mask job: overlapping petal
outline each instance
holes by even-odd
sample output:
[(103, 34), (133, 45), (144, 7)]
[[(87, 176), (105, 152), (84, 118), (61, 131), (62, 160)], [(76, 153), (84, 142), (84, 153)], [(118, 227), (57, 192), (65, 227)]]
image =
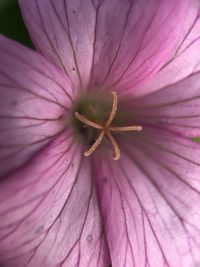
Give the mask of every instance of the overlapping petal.
[(143, 95), (150, 93), (154, 91), (160, 90), (170, 85), (177, 83), (182, 80), (187, 78), (189, 75), (194, 74), (198, 72), (200, 68), (200, 55), (199, 51), (200, 47), (200, 2), (195, 0), (191, 2), (191, 7), (188, 11), (186, 19), (181, 30), (181, 35), (180, 41), (177, 45), (175, 52), (172, 57), (161, 69), (149, 82), (138, 86), (134, 90), (130, 90), (125, 92), (121, 92), (121, 94), (130, 94), (137, 97)]
[(190, 137), (196, 137), (200, 136), (200, 108), (199, 104), (200, 90), (200, 52), (200, 32), (199, 1), (196, 7), (188, 18), (190, 21), (185, 23), (189, 25), (184, 39), (179, 46), (173, 59), (164, 66), (162, 70), (153, 77), (153, 79), (144, 85), (139, 87), (134, 91), (125, 92), (129, 97), (135, 98), (130, 102), (129, 109), (131, 112), (130, 116), (134, 122), (134, 120), (139, 121), (145, 125), (148, 124), (153, 124), (159, 127), (165, 128), (178, 133), (183, 136)]
[(193, 4), (189, 1), (178, 0), (162, 1), (156, 0), (152, 1), (142, 0), (141, 1), (129, 0), (120, 1), (118, 0), (87, 0), (83, 1), (79, 0), (45, 0), (41, 1), (35, 0), (20, 0), (21, 9), (27, 26), (32, 37), (34, 43), (39, 51), (59, 65), (72, 80), (75, 89), (86, 88), (92, 88), (97, 86), (106, 88), (117, 86), (124, 90), (132, 88), (137, 84), (145, 80), (158, 70), (170, 59), (180, 37), (184, 19), (186, 14)]
[[(200, 171), (200, 146), (194, 143), (163, 131), (159, 131), (154, 129), (145, 129), (142, 135), (132, 137), (128, 137), (120, 143), (123, 152), (119, 163), (113, 162), (96, 157), (96, 173), (98, 184), (98, 192), (100, 197), (109, 248), (110, 248), (111, 256), (113, 266), (124, 267), (138, 267), (142, 266), (155, 267), (180, 267), (197, 266), (200, 264), (200, 227), (199, 223), (200, 219), (200, 179), (199, 175)], [(99, 172), (99, 166), (101, 166), (101, 172)]]
[(186, 78), (171, 85), (167, 86), (161, 90), (157, 91), (153, 93), (140, 98), (129, 101), (129, 108), (126, 109), (130, 111), (129, 117), (134, 121), (140, 122), (144, 127), (150, 124), (155, 126), (159, 128), (164, 128), (180, 134), (180, 135), (188, 137), (200, 137), (200, 107), (199, 103), (200, 95), (200, 72), (192, 74)]
[(66, 115), (71, 104), (70, 93), (72, 96), (71, 88), (67, 78), (58, 71), (56, 66), (51, 64), (39, 54), (9, 40), (4, 37), (0, 37), (0, 127), (0, 177), (22, 164), (28, 160), (55, 135), (62, 131), (65, 125), (63, 119)]
[(7, 179), (0, 182), (0, 265), (6, 267), (20, 267), (24, 266), (35, 267), (53, 267), (58, 266), (69, 267), (108, 267), (110, 262), (108, 252), (107, 244), (105, 240), (105, 236), (94, 185), (94, 181), (89, 161), (82, 158), (81, 149), (79, 145), (74, 145), (72, 136), (66, 133), (59, 136), (37, 155), (30, 163)]

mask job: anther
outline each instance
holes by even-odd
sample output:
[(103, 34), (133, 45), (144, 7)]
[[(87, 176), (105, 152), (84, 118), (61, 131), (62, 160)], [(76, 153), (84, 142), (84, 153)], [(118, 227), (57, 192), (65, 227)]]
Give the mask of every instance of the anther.
[(116, 127), (110, 126), (117, 113), (118, 102), (118, 98), (117, 94), (114, 90), (112, 93), (113, 100), (112, 104), (112, 108), (108, 119), (105, 123), (105, 125), (98, 124), (97, 122), (90, 121), (90, 120), (86, 118), (78, 112), (74, 112), (75, 117), (85, 125), (97, 129), (101, 131), (98, 137), (94, 143), (84, 154), (86, 156), (90, 156), (98, 147), (102, 142), (105, 135), (113, 147), (114, 156), (114, 160), (118, 160), (120, 157), (120, 149), (111, 133), (111, 131), (117, 132), (134, 131), (140, 131), (142, 130), (142, 126), (138, 126), (134, 125), (132, 126), (128, 126)]

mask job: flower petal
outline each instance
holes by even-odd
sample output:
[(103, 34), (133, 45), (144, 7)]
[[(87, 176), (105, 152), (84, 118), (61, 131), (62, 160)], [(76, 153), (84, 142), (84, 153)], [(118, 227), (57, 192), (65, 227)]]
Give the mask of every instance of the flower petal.
[(64, 128), (62, 117), (68, 112), (67, 110), (71, 103), (69, 92), (71, 95), (69, 83), (64, 76), (60, 74), (56, 67), (47, 62), (44, 58), (35, 52), (1, 36), (0, 39), (0, 125), (0, 177), (18, 167), (29, 159), (54, 136)]
[[(140, 98), (129, 101), (131, 109), (131, 117), (133, 121), (136, 121), (144, 127), (149, 124), (153, 125), (159, 128), (164, 128), (174, 132), (178, 133), (183, 136), (190, 137), (200, 137), (200, 69), (198, 72), (194, 73), (183, 79), (173, 84), (167, 86), (158, 91)], [(200, 41), (199, 43), (199, 50), (200, 48)]]
[(200, 189), (200, 146), (192, 142), (162, 131), (154, 130), (148, 130), (145, 134), (126, 138), (126, 144), (124, 141), (120, 143), (122, 154), (120, 161), (116, 163), (112, 159), (96, 157), (96, 173), (98, 180), (98, 191), (105, 227), (113, 267), (128, 267), (132, 266), (137, 267), (145, 266), (154, 267), (178, 267), (199, 266), (200, 262)]
[(19, 267), (26, 266), (33, 267), (37, 266), (52, 267), (59, 266), (74, 267), (78, 266), (85, 267), (106, 267), (110, 264), (107, 245), (104, 235), (104, 232), (95, 191), (94, 184), (89, 161), (81, 158), (81, 150), (79, 146), (74, 146), (73, 139), (69, 134), (65, 133), (61, 135), (44, 149), (26, 166), (5, 180), (0, 182), (0, 263), (5, 267)]
[(138, 121), (144, 125), (147, 124), (153, 124), (157, 127), (167, 128), (184, 136), (189, 137), (200, 137), (200, 108), (199, 104), (200, 96), (200, 34), (200, 2), (198, 1), (196, 6), (186, 22), (188, 26), (185, 37), (176, 52), (173, 59), (164, 66), (162, 70), (148, 83), (140, 87), (140, 86), (134, 91), (127, 92), (128, 98), (133, 97), (133, 101), (129, 100), (131, 109), (132, 119)]
[(166, 63), (158, 73), (147, 83), (137, 86), (134, 91), (125, 92), (125, 94), (136, 96), (141, 96), (164, 88), (173, 84), (175, 84), (187, 78), (189, 75), (197, 73), (200, 69), (200, 55), (199, 51), (200, 47), (200, 1), (192, 1), (193, 4), (191, 5), (190, 12), (188, 12), (187, 18), (186, 18), (182, 33), (182, 38), (180, 38), (180, 43), (170, 61)]
[(145, 80), (160, 69), (172, 55), (178, 40), (182, 32), (183, 21), (188, 10), (189, 1), (174, 0), (166, 1), (155, 0), (151, 1), (146, 0), (136, 1), (126, 0), (122, 1), (118, 0), (110, 0), (98, 1), (87, 0), (83, 1), (77, 0), (49, 0), (19, 0), (23, 16), (32, 38), (37, 48), (46, 56), (62, 67), (69, 77), (73, 80), (75, 88), (83, 87), (87, 87), (89, 83), (91, 88), (98, 86), (107, 87), (119, 87), (124, 90), (132, 88), (137, 84)]

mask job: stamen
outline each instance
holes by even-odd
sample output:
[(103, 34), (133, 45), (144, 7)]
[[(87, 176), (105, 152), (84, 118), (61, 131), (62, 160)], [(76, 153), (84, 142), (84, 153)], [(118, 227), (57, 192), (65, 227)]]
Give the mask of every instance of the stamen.
[(113, 99), (112, 109), (110, 115), (106, 124), (105, 127), (106, 129), (111, 124), (116, 114), (118, 103), (118, 99), (117, 94), (114, 90), (112, 93)]
[(109, 129), (116, 132), (120, 132), (123, 131), (121, 132), (126, 131), (140, 131), (144, 128), (141, 126), (126, 126), (124, 127), (110, 127)]
[(92, 147), (83, 154), (86, 156), (90, 156), (97, 148), (101, 143), (105, 134), (105, 130), (101, 131), (101, 132), (99, 136), (96, 140), (95, 143), (91, 146)]
[(114, 138), (111, 134), (110, 131), (107, 131), (106, 134), (114, 149), (114, 158), (112, 159), (117, 160), (120, 158), (120, 150)]
[(140, 131), (143, 129), (142, 126), (132, 125), (134, 126), (110, 127), (110, 126), (112, 122), (116, 115), (118, 104), (118, 98), (117, 94), (114, 90), (112, 93), (113, 99), (112, 109), (108, 119), (106, 123), (103, 126), (95, 122), (91, 121), (83, 116), (78, 112), (74, 112), (75, 117), (86, 125), (91, 127), (97, 129), (101, 130), (100, 134), (93, 145), (83, 154), (86, 156), (90, 156), (97, 148), (101, 143), (102, 142), (105, 135), (108, 139), (113, 147), (114, 153), (114, 160), (118, 160), (120, 157), (120, 149), (111, 133), (111, 131), (119, 132), (132, 131)]
[(105, 128), (99, 124), (96, 123), (91, 121), (84, 117), (78, 112), (75, 112), (74, 114), (76, 117), (78, 119), (85, 124), (92, 127), (97, 129), (101, 129), (101, 130)]

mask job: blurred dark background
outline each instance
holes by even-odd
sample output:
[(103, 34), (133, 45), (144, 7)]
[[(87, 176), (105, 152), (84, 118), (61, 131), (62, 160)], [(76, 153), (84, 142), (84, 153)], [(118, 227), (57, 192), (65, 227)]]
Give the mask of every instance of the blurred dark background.
[(26, 46), (33, 47), (30, 39), (27, 32), (21, 16), (17, 0), (0, 0), (0, 34), (1, 34), (5, 35), (12, 39), (16, 40), (26, 45)]

